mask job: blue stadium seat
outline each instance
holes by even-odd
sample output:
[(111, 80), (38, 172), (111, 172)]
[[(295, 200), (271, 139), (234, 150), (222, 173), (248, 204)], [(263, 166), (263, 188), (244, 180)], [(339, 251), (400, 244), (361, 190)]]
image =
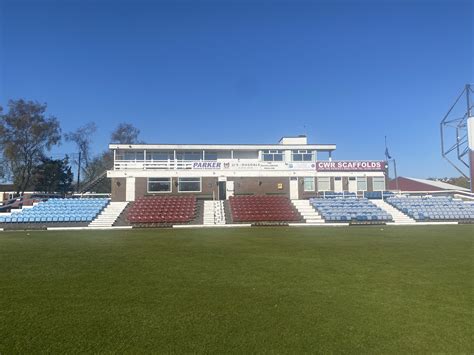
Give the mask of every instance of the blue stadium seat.
[(466, 202), (448, 197), (391, 197), (386, 199), (387, 202), (396, 208), (417, 221), (449, 221), (470, 220), (474, 220), (474, 203), (470, 202)]
[(0, 217), (0, 223), (42, 223), (65, 222), (86, 222), (91, 221), (109, 204), (109, 199), (105, 198), (63, 198), (61, 199), (51, 199), (47, 201), (41, 202), (30, 208), (25, 208), (11, 216), (4, 216)]
[(330, 194), (330, 198), (314, 198), (310, 199), (310, 203), (319, 213), (325, 221), (334, 221), (347, 222), (353, 220), (362, 222), (367, 221), (377, 221), (381, 220), (388, 221), (392, 221), (392, 216), (374, 204), (366, 198), (346, 197), (340, 197)]

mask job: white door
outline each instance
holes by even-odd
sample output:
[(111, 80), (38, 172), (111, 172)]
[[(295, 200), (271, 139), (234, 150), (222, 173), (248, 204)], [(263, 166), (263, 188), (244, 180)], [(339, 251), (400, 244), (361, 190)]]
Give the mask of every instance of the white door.
[(127, 177), (126, 180), (126, 201), (134, 201), (135, 199), (135, 178), (133, 177)]
[(334, 192), (343, 192), (342, 179), (342, 177), (335, 177), (334, 184)]
[(229, 197), (234, 195), (234, 181), (227, 181), (226, 184), (226, 199), (229, 199)]
[(348, 188), (349, 192), (357, 192), (357, 183), (356, 178), (354, 178), (350, 177), (349, 180)]
[(290, 199), (295, 200), (299, 198), (298, 184), (298, 180), (295, 176), (295, 178), (291, 177), (293, 178), (290, 178)]

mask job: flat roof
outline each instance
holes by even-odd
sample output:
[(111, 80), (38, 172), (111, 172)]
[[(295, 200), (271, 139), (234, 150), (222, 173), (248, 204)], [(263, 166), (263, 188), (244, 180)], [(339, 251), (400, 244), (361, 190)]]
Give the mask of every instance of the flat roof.
[(292, 149), (308, 149), (324, 151), (332, 151), (336, 149), (336, 144), (256, 144), (119, 144), (111, 143), (109, 145), (109, 149), (152, 149), (161, 150), (172, 149), (181, 150), (192, 149), (215, 150), (250, 150), (273, 149), (285, 150)]

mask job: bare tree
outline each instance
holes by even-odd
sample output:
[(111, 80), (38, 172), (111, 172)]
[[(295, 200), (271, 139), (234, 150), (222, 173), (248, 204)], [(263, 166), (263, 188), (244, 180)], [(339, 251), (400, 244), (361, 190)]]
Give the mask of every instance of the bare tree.
[(92, 158), (91, 155), (91, 149), (92, 137), (96, 131), (97, 128), (94, 122), (89, 122), (76, 130), (65, 134), (66, 141), (75, 143), (80, 154), (80, 160), (75, 163), (81, 165), (81, 169), (85, 171), (87, 169)]
[(115, 130), (111, 133), (111, 142), (121, 144), (135, 144), (140, 143), (139, 138), (140, 130), (131, 124), (129, 123), (120, 123)]

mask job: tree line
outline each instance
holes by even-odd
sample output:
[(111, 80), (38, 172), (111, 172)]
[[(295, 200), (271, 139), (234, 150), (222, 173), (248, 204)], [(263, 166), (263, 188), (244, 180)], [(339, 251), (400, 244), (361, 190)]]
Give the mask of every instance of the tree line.
[[(75, 191), (80, 191), (80, 186), (85, 186), (103, 176), (105, 171), (112, 168), (114, 158), (108, 149), (98, 154), (92, 152), (93, 137), (97, 129), (95, 123), (91, 122), (84, 125), (71, 132), (63, 133), (59, 121), (55, 116), (47, 114), (47, 104), (20, 99), (18, 100), (9, 100), (5, 111), (0, 105), (0, 179), (4, 181), (11, 181), (14, 185), (17, 195), (22, 195), (28, 188), (37, 192), (66, 194)], [(110, 139), (111, 143), (128, 144), (142, 143), (139, 139), (140, 130), (129, 123), (120, 123), (111, 134)], [(77, 150), (73, 157), (66, 155), (58, 160), (47, 156), (52, 148), (61, 144), (63, 140), (74, 144)], [(108, 178), (97, 181), (94, 187), (94, 192), (110, 192), (110, 182)], [(76, 180), (73, 171), (73, 164), (76, 168)]]

